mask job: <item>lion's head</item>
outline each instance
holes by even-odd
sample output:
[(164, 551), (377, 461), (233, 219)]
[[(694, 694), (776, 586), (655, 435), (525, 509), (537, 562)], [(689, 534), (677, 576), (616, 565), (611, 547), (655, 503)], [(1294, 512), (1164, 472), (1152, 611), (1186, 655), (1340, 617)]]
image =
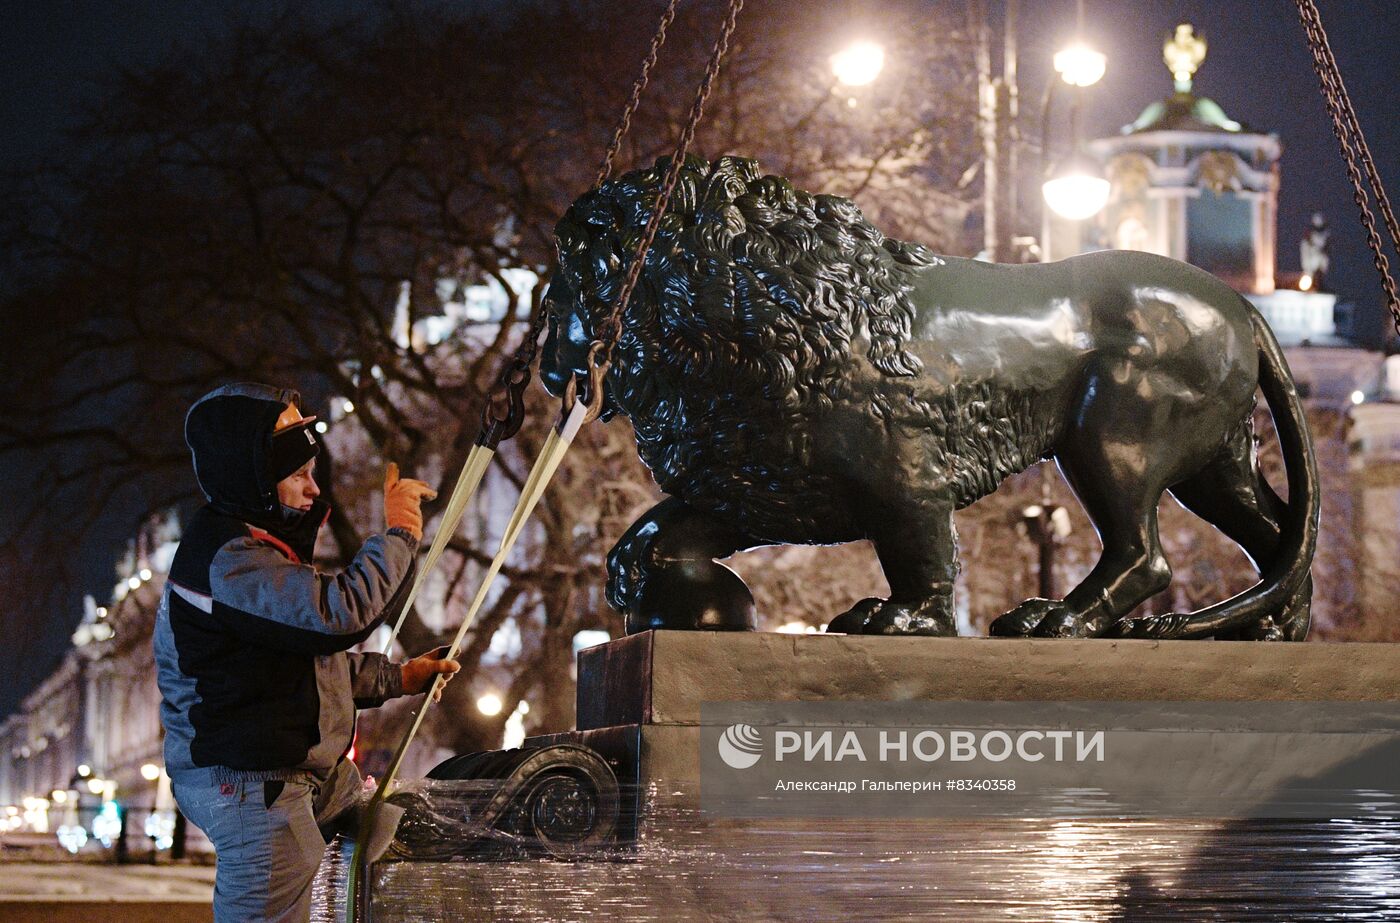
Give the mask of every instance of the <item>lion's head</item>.
[[(917, 373), (919, 362), (906, 348), (914, 315), (908, 272), (938, 261), (923, 247), (885, 238), (848, 198), (802, 192), (780, 177), (761, 175), (755, 160), (727, 157), (709, 163), (694, 157), (686, 161), (625, 315), (605, 398), (605, 415), (621, 411), (632, 417), (641, 455), (664, 490), (710, 510), (728, 504), (721, 482), (767, 480), (770, 493), (813, 488), (802, 457), (808, 412), (843, 399), (855, 349), (883, 374), (901, 376)], [(556, 227), (560, 265), (548, 291), (549, 333), (540, 375), (552, 393), (561, 394), (570, 373), (585, 381), (586, 356), (598, 322), (615, 299), (660, 188), (669, 160), (662, 158), (651, 168), (626, 174), (577, 199)]]

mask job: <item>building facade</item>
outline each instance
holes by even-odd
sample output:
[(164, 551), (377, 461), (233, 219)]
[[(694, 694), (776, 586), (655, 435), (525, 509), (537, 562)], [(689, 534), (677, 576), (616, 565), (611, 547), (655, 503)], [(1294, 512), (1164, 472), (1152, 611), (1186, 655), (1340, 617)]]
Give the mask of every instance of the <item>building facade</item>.
[[(163, 812), (168, 823), (171, 806), (168, 777), (163, 773), (162, 740), (151, 638), (155, 611), (178, 536), (173, 518), (151, 523), (133, 541), (117, 570), (120, 579), (107, 606), (99, 606), (90, 598), (85, 601), (85, 613), (58, 668), (22, 701), (20, 709), (0, 723), (0, 811), (10, 818), (21, 817), (28, 828), (45, 832), (78, 825), (90, 833), (105, 804), (125, 808), (136, 822), (134, 835), (144, 837), (147, 816)], [(0, 828), (17, 825), (0, 817)]]

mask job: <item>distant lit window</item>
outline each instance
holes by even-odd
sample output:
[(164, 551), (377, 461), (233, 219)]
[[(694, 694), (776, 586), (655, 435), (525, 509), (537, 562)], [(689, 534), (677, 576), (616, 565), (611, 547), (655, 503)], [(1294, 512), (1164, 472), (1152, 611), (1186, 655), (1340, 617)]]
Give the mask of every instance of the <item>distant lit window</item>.
[(1142, 221), (1135, 216), (1124, 219), (1118, 226), (1115, 237), (1115, 245), (1117, 249), (1141, 251), (1147, 251), (1149, 247), (1149, 233)]

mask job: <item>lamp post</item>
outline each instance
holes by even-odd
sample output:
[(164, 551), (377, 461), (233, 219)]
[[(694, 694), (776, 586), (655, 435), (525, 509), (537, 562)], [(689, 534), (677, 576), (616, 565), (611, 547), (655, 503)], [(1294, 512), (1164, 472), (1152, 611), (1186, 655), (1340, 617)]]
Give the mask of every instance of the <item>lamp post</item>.
[(1019, 525), (1024, 533), (1038, 546), (1038, 596), (1048, 600), (1058, 598), (1054, 574), (1055, 555), (1058, 544), (1072, 532), (1068, 511), (1064, 508), (1047, 502), (1024, 507)]
[[(1100, 81), (1106, 70), (1106, 57), (1089, 46), (1079, 37), (1070, 45), (1055, 54), (1052, 64), (1060, 80), (1052, 78), (1048, 82), (1042, 114), (1042, 159), (1045, 178), (1041, 189), (1045, 203), (1053, 213), (1067, 220), (1078, 221), (1092, 217), (1104, 208), (1110, 192), (1110, 184), (1102, 176), (1097, 164), (1082, 154), (1080, 124), (1082, 91)], [(1055, 92), (1061, 82), (1073, 88), (1070, 116), (1070, 155), (1056, 164), (1050, 157), (1050, 116)], [(1083, 35), (1084, 0), (1077, 0), (1077, 33)]]
[(158, 765), (149, 762), (142, 765), (140, 769), (140, 775), (146, 781), (152, 784), (151, 803), (147, 816), (145, 827), (146, 836), (151, 842), (150, 864), (154, 865), (158, 863), (159, 843), (159, 837), (157, 832), (159, 828), (158, 815), (161, 800), (160, 795), (162, 771)]
[[(995, 262), (1015, 261), (1017, 201), (1020, 138), (1017, 126), (1019, 105), (1017, 36), (1019, 0), (1005, 0), (1000, 76), (993, 74), (992, 31), (985, 0), (968, 0), (969, 27), (976, 38), (976, 62), (979, 86), (979, 134), (982, 144), (984, 236), (983, 247), (986, 257)], [(1106, 72), (1106, 57), (1079, 38), (1054, 55), (1052, 63), (1058, 78), (1049, 78), (1042, 108), (1041, 154), (1044, 203), (1056, 214), (1071, 220), (1082, 220), (1098, 213), (1106, 205), (1110, 184), (1100, 175), (1097, 165), (1079, 153), (1081, 90), (1098, 82)], [(850, 44), (829, 58), (836, 81), (847, 87), (863, 87), (877, 80), (885, 62), (884, 50), (878, 43), (863, 39)], [(1060, 80), (1074, 89), (1070, 118), (1071, 154), (1052, 167), (1049, 153), (1050, 117), (1054, 95)], [(1077, 0), (1077, 34), (1083, 36), (1084, 0)]]
[(969, 28), (976, 37), (975, 57), (978, 76), (979, 126), (982, 144), (983, 202), (983, 248), (986, 258), (994, 262), (1010, 262), (1013, 256), (1014, 217), (1017, 211), (1016, 188), (1018, 133), (1016, 127), (1018, 112), (1017, 42), (1018, 0), (1006, 0), (1001, 76), (994, 76), (992, 62), (992, 29), (984, 0), (968, 0)]

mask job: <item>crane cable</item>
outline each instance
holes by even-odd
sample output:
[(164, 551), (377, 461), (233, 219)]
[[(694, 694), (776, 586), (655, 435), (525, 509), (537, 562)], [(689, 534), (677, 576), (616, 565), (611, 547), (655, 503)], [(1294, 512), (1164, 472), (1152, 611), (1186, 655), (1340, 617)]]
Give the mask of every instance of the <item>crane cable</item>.
[[(611, 367), (614, 351), (622, 331), (621, 319), (637, 283), (647, 255), (672, 194), (723, 59), (745, 0), (731, 0), (720, 35), (713, 48), (686, 122), (665, 173), (662, 187), (641, 237), (637, 242), (627, 276), (608, 314), (599, 325), (587, 356), (590, 394), (601, 394), (604, 380)], [(591, 422), (602, 410), (602, 400), (592, 400), (587, 421)], [(565, 400), (567, 404), (571, 400), (577, 380), (571, 380)]]
[(1400, 296), (1379, 236), (1362, 179), (1363, 170), (1396, 251), (1400, 254), (1400, 227), (1361, 129), (1352, 103), (1343, 81), (1314, 0), (1295, 0), (1312, 55), (1314, 68), (1320, 80), (1322, 91), (1342, 153), (1375, 267), (1380, 277), (1393, 323), (1400, 335)]

